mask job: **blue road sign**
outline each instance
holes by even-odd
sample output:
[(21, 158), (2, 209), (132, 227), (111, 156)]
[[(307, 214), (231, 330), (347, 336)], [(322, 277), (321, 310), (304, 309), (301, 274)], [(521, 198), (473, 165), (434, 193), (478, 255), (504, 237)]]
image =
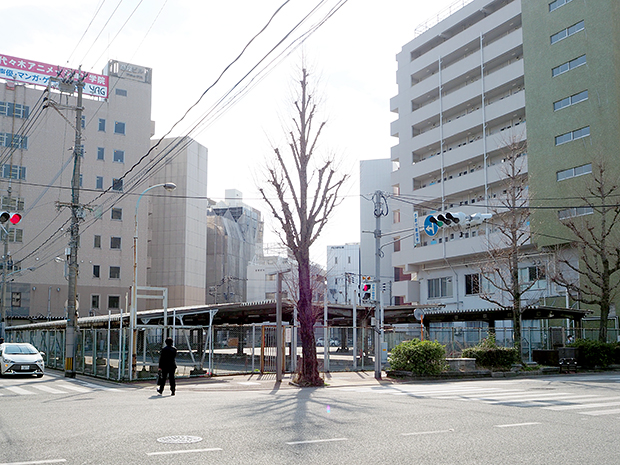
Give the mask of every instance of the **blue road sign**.
[(431, 215), (427, 215), (425, 218), (424, 223), (424, 229), (427, 235), (432, 237), (436, 235), (439, 229), (437, 225), (438, 224), (432, 223), (430, 221)]

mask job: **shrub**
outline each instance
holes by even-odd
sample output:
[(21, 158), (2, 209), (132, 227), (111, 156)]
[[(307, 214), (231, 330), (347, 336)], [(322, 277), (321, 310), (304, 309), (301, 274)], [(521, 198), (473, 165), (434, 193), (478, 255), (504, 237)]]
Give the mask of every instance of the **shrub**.
[(445, 355), (445, 346), (435, 341), (421, 341), (417, 338), (409, 341), (404, 341), (393, 349), (389, 357), (389, 362), (392, 369), (397, 370), (409, 371), (416, 375), (435, 375), (441, 373), (446, 368)]
[(477, 346), (465, 349), (462, 352), (463, 357), (475, 358), (477, 366), (479, 366), (490, 369), (494, 369), (509, 370), (514, 363), (521, 362), (517, 348), (507, 348), (497, 346), (495, 339), (492, 335), (482, 341)]
[(605, 343), (595, 340), (578, 339), (574, 342), (567, 345), (570, 347), (574, 347), (578, 348), (578, 362), (581, 367), (586, 368), (593, 368), (598, 367), (605, 368), (615, 362), (617, 344), (611, 343)]

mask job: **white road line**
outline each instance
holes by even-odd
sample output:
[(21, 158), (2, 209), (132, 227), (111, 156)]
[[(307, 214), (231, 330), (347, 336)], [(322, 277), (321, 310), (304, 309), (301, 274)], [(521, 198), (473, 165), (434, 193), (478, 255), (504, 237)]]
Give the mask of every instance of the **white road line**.
[(570, 395), (567, 393), (554, 393), (550, 394), (534, 394), (518, 396), (509, 396), (505, 398), (496, 398), (483, 401), (490, 404), (509, 403), (530, 402), (534, 401), (538, 399), (550, 398), (555, 399), (560, 399), (564, 398)]
[(286, 442), (287, 445), (310, 444), (315, 443), (333, 442), (338, 441), (346, 441), (349, 439), (345, 438), (333, 438), (331, 439), (326, 439), (312, 440), (300, 441)]
[(439, 396), (432, 396), (435, 398), (444, 400), (457, 399), (461, 399), (465, 398), (479, 400), (494, 398), (498, 398), (502, 396), (513, 396), (519, 394), (523, 394), (529, 391), (517, 390), (510, 390), (506, 391), (500, 390), (494, 390), (490, 392), (485, 392), (480, 390), (478, 391), (474, 391), (469, 394), (465, 393), (459, 395)]
[(118, 391), (118, 389), (99, 385), (86, 382), (79, 382), (80, 385), (83, 386), (93, 389), (108, 391)]
[[(544, 409), (560, 411), (561, 410), (573, 410), (583, 408), (596, 408), (610, 406), (616, 406), (620, 405), (620, 398), (616, 397), (610, 397), (606, 398), (600, 398), (585, 400), (581, 400), (579, 404), (553, 406), (541, 407)], [(600, 401), (606, 401), (611, 400), (616, 402), (598, 402)], [(582, 404), (588, 402), (597, 402), (597, 403), (586, 404)]]
[(63, 383), (59, 385), (64, 389), (67, 389), (78, 392), (83, 393), (91, 392), (93, 390), (77, 386), (67, 383)]
[(218, 448), (209, 448), (207, 449), (194, 449), (182, 450), (172, 451), (156, 452), (146, 453), (147, 456), (167, 455), (180, 454), (193, 453), (206, 452), (217, 451), (221, 451), (224, 449)]
[(422, 435), (437, 434), (454, 432), (456, 430), (452, 429), (447, 429), (449, 430), (428, 431), (421, 432), (417, 432), (401, 433), (402, 437), (403, 436)]
[(66, 462), (66, 459), (49, 459), (51, 460), (32, 461), (26, 462), (22, 462), (0, 463), (0, 465), (33, 465), (42, 464), (61, 463)]
[(542, 423), (536, 422), (530, 422), (528, 423), (511, 424), (499, 425), (494, 425), (495, 427), (500, 428), (518, 427), (523, 426), (538, 425)]
[(613, 409), (609, 410), (591, 411), (589, 411), (577, 412), (580, 414), (594, 416), (618, 414), (620, 413), (620, 409)]
[(65, 392), (57, 389), (55, 389), (46, 385), (40, 384), (42, 385), (34, 384), (29, 385), (29, 386), (42, 391), (55, 394), (65, 394)]
[(19, 387), (13, 386), (5, 386), (7, 387), (3, 388), (11, 391), (17, 394), (22, 395), (33, 395), (34, 393), (25, 389)]

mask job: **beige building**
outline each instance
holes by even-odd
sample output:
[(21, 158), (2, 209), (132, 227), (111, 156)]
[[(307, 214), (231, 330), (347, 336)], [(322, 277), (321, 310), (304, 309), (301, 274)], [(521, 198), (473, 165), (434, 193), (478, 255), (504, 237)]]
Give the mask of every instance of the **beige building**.
[[(165, 140), (149, 154), (154, 127), (151, 117), (151, 69), (110, 60), (102, 75), (109, 75), (109, 92), (106, 99), (84, 95), (82, 126), (83, 155), (81, 159), (79, 200), (84, 206), (80, 223), (79, 266), (77, 287), (80, 315), (100, 315), (127, 309), (133, 277), (133, 241), (136, 210), (138, 227), (138, 286), (169, 286), (169, 306), (204, 303), (206, 244), (206, 192), (207, 150), (192, 140)], [(3, 209), (21, 212), (22, 221), (8, 230), (6, 262), (5, 285), (6, 291), (5, 308), (7, 316), (64, 317), (68, 291), (66, 250), (69, 240), (71, 189), (76, 112), (76, 93), (64, 93), (14, 81), (0, 74), (0, 152), (2, 159), (0, 186)], [(174, 182), (178, 187), (174, 193), (154, 188), (143, 196), (137, 209), (138, 198), (145, 189), (161, 182)], [(145, 308), (147, 302), (141, 301), (138, 308)]]
[[(177, 189), (169, 194), (162, 190), (157, 196), (150, 197), (148, 210), (149, 214), (147, 231), (148, 237), (148, 258), (146, 274), (148, 286), (168, 288), (168, 307), (175, 307), (205, 304), (207, 245), (207, 176), (208, 150), (196, 141), (186, 137), (165, 139), (151, 152), (152, 162), (164, 155), (166, 161), (162, 169), (151, 177), (150, 185), (172, 182), (177, 185)], [(148, 303), (149, 308), (161, 308), (161, 301), (151, 300)]]

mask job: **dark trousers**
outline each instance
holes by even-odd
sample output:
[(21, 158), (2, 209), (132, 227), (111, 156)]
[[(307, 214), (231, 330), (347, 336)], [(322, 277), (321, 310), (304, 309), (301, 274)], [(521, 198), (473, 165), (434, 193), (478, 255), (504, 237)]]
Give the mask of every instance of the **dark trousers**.
[(161, 380), (159, 383), (160, 386), (159, 389), (162, 393), (163, 391), (165, 386), (166, 380), (167, 378), (169, 380), (171, 392), (175, 392), (176, 385), (175, 376), (175, 369), (170, 370), (170, 371), (162, 369), (162, 375)]

